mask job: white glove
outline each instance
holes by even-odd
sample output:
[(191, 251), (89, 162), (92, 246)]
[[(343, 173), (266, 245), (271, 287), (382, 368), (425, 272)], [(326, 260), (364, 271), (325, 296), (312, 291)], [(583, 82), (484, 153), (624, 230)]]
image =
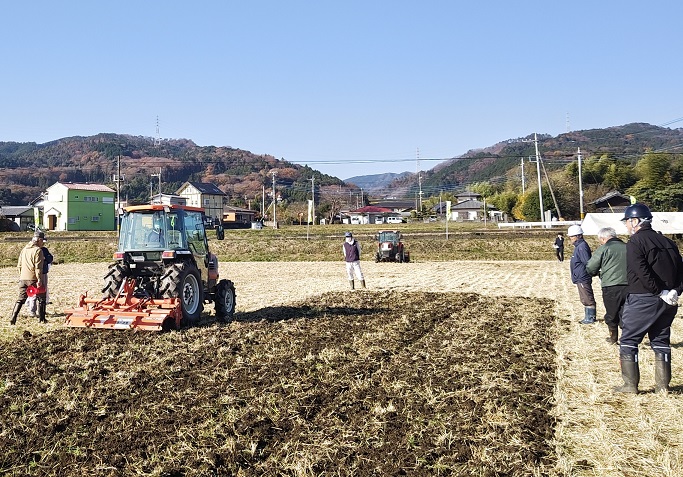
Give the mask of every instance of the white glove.
[(669, 298), (668, 299), (667, 303), (673, 306), (677, 306), (678, 304), (678, 298), (679, 296), (676, 290), (670, 290), (667, 296)]
[(662, 290), (662, 291), (659, 296), (666, 303), (671, 306), (677, 306), (678, 304), (678, 293), (674, 290)]

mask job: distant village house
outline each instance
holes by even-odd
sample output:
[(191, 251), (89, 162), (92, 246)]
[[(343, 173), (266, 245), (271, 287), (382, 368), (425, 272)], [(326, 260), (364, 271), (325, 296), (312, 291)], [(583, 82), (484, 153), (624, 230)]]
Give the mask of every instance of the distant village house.
[(115, 217), (115, 191), (107, 186), (98, 184), (72, 183), (57, 182), (46, 189), (42, 203), (42, 227), (48, 230), (59, 231), (107, 231), (116, 230)]
[(224, 213), (224, 206), (223, 202), (225, 195), (216, 185), (212, 183), (192, 182), (188, 181), (183, 184), (174, 194), (186, 198), (186, 206), (199, 207), (204, 209), (205, 216), (210, 219), (212, 224), (215, 221), (220, 221)]

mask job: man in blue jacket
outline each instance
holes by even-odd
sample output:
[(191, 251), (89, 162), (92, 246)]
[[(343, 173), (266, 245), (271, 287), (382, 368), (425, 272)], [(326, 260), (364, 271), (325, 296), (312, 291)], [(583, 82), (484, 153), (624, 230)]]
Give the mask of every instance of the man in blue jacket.
[(645, 335), (649, 337), (650, 345), (655, 355), (655, 392), (668, 392), (671, 375), (671, 326), (677, 311), (678, 297), (683, 291), (683, 259), (675, 243), (652, 229), (651, 222), (653, 217), (651, 211), (645, 204), (637, 203), (626, 208), (622, 219), (630, 236), (627, 246), (627, 261), (628, 295), (623, 310), (622, 321), (623, 325), (620, 346), (620, 358), (621, 370), (624, 385), (616, 388), (618, 392), (637, 393), (640, 376), (638, 358), (638, 348)]
[(593, 324), (596, 320), (596, 303), (592, 286), (592, 277), (587, 271), (586, 266), (591, 257), (591, 250), (588, 244), (583, 238), (583, 229), (578, 225), (573, 225), (569, 227), (567, 234), (574, 248), (570, 261), (571, 282), (577, 285), (580, 301), (584, 306), (585, 314), (581, 324)]

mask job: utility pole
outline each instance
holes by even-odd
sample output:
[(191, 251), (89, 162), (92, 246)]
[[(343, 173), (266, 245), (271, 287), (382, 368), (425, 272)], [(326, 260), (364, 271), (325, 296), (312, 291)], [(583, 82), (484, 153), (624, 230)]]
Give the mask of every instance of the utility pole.
[(312, 183), (312, 220), (314, 226), (315, 224), (315, 191), (314, 182), (314, 178), (313, 176), (310, 180)]
[(262, 221), (265, 214), (265, 185), (262, 185), (262, 198), (261, 211), (261, 215)]
[(578, 180), (579, 188), (580, 210), (580, 219), (583, 220), (584, 218), (584, 196), (582, 186), (582, 157), (581, 152), (579, 147), (577, 151), (578, 155)]
[[(161, 179), (162, 181), (161, 174), (161, 168), (159, 168), (159, 173), (155, 174), (151, 174), (151, 177), (158, 177), (158, 192), (160, 196), (161, 196)], [(159, 198), (161, 201), (161, 197)]]
[(273, 200), (273, 228), (277, 228), (276, 213), (277, 200), (276, 196), (275, 181), (275, 177), (277, 173), (277, 170), (273, 170), (272, 172), (271, 170), (272, 178)]
[(439, 208), (440, 214), (443, 214), (442, 201), (442, 199), (443, 189), (440, 190), (439, 201)]
[(421, 182), (420, 165), (419, 152), (419, 148), (417, 148), (416, 153), (416, 172), (418, 179), (418, 194), (419, 200), (417, 206), (418, 204), (418, 210), (421, 215), (422, 211), (422, 195)]
[(539, 153), (537, 137), (537, 133), (534, 133), (534, 141), (536, 157), (537, 169), (538, 186), (539, 194), (539, 202), (540, 208), (541, 222), (543, 225), (545, 221), (544, 218), (544, 211), (542, 195), (542, 187), (540, 171), (541, 158)]
[(120, 214), (119, 210), (121, 209), (121, 204), (120, 195), (121, 183), (123, 179), (121, 175), (121, 156), (119, 153), (117, 163), (117, 173), (113, 181), (116, 183), (116, 190), (117, 194), (116, 203), (116, 222), (117, 234), (121, 233), (120, 232)]
[(522, 194), (526, 193), (525, 192), (525, 183), (524, 164), (524, 159), (522, 156), (521, 161), (521, 170), (522, 188)]

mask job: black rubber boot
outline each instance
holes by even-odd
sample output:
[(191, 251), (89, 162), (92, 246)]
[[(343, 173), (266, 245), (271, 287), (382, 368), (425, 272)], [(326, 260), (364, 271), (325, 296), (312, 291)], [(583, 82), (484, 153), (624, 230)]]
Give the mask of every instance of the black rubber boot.
[(620, 355), (620, 360), (622, 377), (624, 380), (624, 385), (614, 388), (615, 391), (623, 393), (627, 393), (638, 394), (638, 386), (640, 378), (638, 359), (638, 355), (624, 355)]
[(38, 303), (37, 303), (39, 322), (42, 323), (47, 323), (46, 316), (46, 301), (44, 295), (43, 297), (38, 299)]
[(669, 385), (671, 378), (671, 354), (655, 353), (655, 392), (661, 392), (668, 393), (669, 389)]
[(11, 325), (15, 325), (16, 323), (17, 317), (23, 304), (24, 303), (19, 301), (15, 303), (10, 323)]
[(366, 288), (366, 285), (365, 280), (361, 280), (361, 284), (362, 288)]
[(581, 324), (594, 324), (596, 320), (596, 308), (592, 307), (585, 307), (585, 315), (584, 319), (579, 323)]
[(610, 344), (618, 344), (618, 328), (616, 327), (611, 327), (609, 328), (609, 332), (610, 336), (605, 340)]
[(352, 290), (355, 289), (354, 280), (349, 280), (350, 287)]

